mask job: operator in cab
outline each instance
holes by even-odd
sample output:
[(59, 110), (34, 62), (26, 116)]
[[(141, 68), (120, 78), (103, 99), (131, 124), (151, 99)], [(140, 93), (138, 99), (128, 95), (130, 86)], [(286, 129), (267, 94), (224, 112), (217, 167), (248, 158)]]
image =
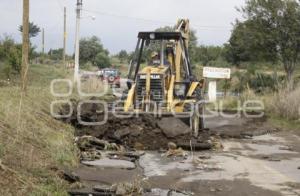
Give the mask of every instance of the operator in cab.
[(161, 65), (160, 58), (159, 54), (158, 53), (154, 51), (155, 52), (152, 52), (151, 56), (151, 60), (150, 65), (155, 66), (160, 66)]
[[(158, 66), (162, 65), (161, 63), (161, 59), (159, 54), (155, 51), (153, 53), (152, 51), (150, 65), (154, 66)], [(166, 66), (170, 66), (170, 63), (168, 59), (167, 60), (167, 56), (170, 54), (168, 52), (170, 51), (166, 51), (166, 56), (164, 56), (164, 60), (163, 65)]]

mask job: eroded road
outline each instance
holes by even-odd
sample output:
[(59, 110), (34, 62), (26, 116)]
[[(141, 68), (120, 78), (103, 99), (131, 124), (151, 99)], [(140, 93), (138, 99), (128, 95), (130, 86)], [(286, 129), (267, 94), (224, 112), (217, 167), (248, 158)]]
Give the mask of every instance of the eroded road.
[[(96, 164), (92, 166), (81, 165), (75, 172), (79, 177), (81, 182), (87, 186), (83, 190), (87, 192), (100, 185), (107, 187), (117, 184), (130, 184), (135, 187), (143, 188), (143, 195), (230, 195), (234, 196), (247, 195), (262, 195), (266, 196), (289, 195), (300, 195), (300, 137), (295, 134), (291, 131), (286, 132), (275, 128), (268, 123), (266, 119), (258, 120), (239, 118), (226, 118), (218, 117), (207, 120), (208, 127), (215, 137), (220, 137), (220, 142), (219, 147), (213, 150), (193, 152), (185, 151), (186, 155), (182, 156), (165, 156), (166, 152), (161, 150), (151, 151), (145, 151), (133, 164), (132, 160), (118, 160), (104, 159), (100, 164)], [(97, 196), (98, 192), (92, 192)], [(103, 151), (104, 154), (109, 152)]]

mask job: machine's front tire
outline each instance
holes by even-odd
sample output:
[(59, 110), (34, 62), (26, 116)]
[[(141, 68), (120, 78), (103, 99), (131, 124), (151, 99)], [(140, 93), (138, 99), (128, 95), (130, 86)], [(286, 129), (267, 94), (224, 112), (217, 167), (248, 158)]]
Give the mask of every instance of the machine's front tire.
[[(204, 103), (202, 103), (197, 105), (199, 106), (194, 108), (194, 112), (192, 116), (190, 118), (190, 127), (192, 131), (192, 135), (195, 137), (198, 137), (199, 133), (199, 131), (203, 131), (205, 128), (204, 117), (204, 113), (205, 107)], [(201, 90), (199, 87), (195, 90), (196, 100), (199, 101), (203, 100)], [(198, 112), (195, 111), (198, 110)]]
[(190, 127), (192, 131), (192, 134), (194, 137), (198, 137), (199, 133), (200, 125), (200, 119), (196, 113), (194, 113), (190, 118)]

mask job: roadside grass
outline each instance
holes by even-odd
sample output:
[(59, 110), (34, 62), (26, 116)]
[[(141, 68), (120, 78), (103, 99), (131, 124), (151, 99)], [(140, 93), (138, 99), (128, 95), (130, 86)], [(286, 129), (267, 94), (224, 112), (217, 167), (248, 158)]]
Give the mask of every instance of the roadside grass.
[(294, 121), (296, 122), (300, 120), (300, 86), (299, 86), (294, 89), (295, 90), (289, 91), (287, 88), (279, 90), (279, 92), (267, 95), (263, 97), (264, 101), (266, 105), (266, 110), (271, 114), (280, 118), (289, 120), (290, 121)]
[(50, 114), (50, 104), (54, 99), (50, 92), (50, 83), (52, 79), (65, 78), (68, 76), (68, 71), (58, 66), (36, 65), (31, 65), (29, 75), (29, 83), (27, 95), (22, 97), (19, 88), (17, 79), (9, 85), (0, 87), (0, 185), (0, 195), (67, 195), (66, 189), (69, 185), (58, 176), (57, 169), (60, 169), (75, 166), (78, 164), (77, 150), (74, 144), (74, 128), (64, 123), (54, 119)]
[[(270, 123), (285, 130), (285, 129), (290, 130), (300, 130), (300, 86), (291, 91), (286, 90), (288, 89), (282, 89), (277, 92), (263, 94), (259, 95), (254, 93), (254, 91), (248, 88), (245, 92), (242, 93), (240, 97), (228, 97), (224, 99), (218, 100), (222, 102), (222, 110), (231, 110), (235, 111), (239, 109), (238, 105), (242, 105), (247, 100), (256, 100), (261, 101), (264, 105), (264, 111), (268, 118)], [(209, 106), (212, 107), (212, 105)]]
[(290, 120), (284, 119), (274, 115), (269, 114), (269, 122), (279, 128), (283, 130), (289, 131), (293, 131), (298, 135), (300, 135), (300, 131), (299, 133), (300, 127), (300, 120)]

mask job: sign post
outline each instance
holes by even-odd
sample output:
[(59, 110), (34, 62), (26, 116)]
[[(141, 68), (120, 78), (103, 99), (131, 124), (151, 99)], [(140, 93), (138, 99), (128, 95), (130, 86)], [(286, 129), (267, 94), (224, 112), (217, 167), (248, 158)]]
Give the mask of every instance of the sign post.
[(208, 91), (208, 95), (209, 101), (214, 102), (217, 100), (217, 85), (216, 81), (211, 81), (209, 82)]
[[(231, 69), (227, 68), (208, 67), (204, 67), (203, 70), (203, 76), (204, 78), (221, 79), (226, 79), (226, 83), (229, 78), (230, 80), (231, 75)], [(215, 102), (217, 98), (217, 84), (216, 80), (214, 80), (209, 82), (208, 97), (210, 102)], [(225, 94), (228, 92), (224, 92)], [(227, 91), (226, 89), (225, 91)]]

